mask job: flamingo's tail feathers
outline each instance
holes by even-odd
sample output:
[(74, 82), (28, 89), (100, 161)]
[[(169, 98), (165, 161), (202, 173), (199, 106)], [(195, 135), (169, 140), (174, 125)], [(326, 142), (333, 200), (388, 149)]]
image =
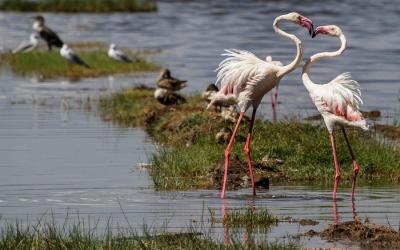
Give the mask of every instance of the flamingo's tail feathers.
[(327, 84), (333, 84), (336, 91), (340, 93), (351, 105), (358, 109), (361, 104), (363, 104), (363, 102), (361, 96), (361, 88), (359, 83), (351, 78), (351, 74), (348, 72), (341, 74), (334, 79), (329, 83)]
[(231, 49), (226, 51), (222, 55), (227, 57), (223, 60), (222, 60), (217, 69), (217, 83), (221, 83), (221, 89), (225, 84), (229, 84), (236, 83), (233, 85), (240, 85), (246, 83), (251, 75), (261, 67), (265, 66), (266, 62), (260, 59), (252, 53), (244, 50)]

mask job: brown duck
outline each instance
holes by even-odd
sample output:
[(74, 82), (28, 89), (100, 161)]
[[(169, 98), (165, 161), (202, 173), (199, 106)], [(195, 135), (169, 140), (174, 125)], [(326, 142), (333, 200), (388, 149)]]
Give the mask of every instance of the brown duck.
[(169, 69), (163, 69), (161, 72), (159, 77), (157, 81), (157, 86), (161, 88), (170, 90), (175, 91), (179, 90), (185, 87), (186, 87), (186, 80), (180, 80), (175, 78), (171, 76), (171, 73)]

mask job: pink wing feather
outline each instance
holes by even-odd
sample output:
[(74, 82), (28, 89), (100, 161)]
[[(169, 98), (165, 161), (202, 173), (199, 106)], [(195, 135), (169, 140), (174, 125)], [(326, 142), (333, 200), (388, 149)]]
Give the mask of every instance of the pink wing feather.
[(358, 82), (352, 79), (350, 73), (343, 73), (328, 83), (321, 86), (320, 90), (317, 94), (322, 100), (323, 110), (345, 119), (350, 122), (363, 120), (364, 119), (359, 109), (359, 105), (362, 104), (360, 85), (359, 86)]

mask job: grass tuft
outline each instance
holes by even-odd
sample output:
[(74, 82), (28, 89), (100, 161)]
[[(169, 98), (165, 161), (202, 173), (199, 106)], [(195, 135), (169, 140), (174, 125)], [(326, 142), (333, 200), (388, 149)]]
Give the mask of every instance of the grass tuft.
[(35, 12), (66, 12), (70, 13), (87, 12), (101, 13), (116, 12), (151, 12), (157, 10), (157, 6), (153, 1), (143, 0), (43, 0), (39, 1), (25, 0), (0, 0), (0, 10), (5, 11)]
[(210, 210), (211, 220), (212, 223), (221, 223), (228, 226), (237, 227), (252, 227), (254, 228), (259, 227), (263, 227), (268, 228), (278, 224), (279, 220), (278, 218), (270, 213), (267, 208), (256, 209), (250, 206), (243, 208), (238, 208), (228, 209), (225, 213), (222, 219), (216, 219), (214, 211)]

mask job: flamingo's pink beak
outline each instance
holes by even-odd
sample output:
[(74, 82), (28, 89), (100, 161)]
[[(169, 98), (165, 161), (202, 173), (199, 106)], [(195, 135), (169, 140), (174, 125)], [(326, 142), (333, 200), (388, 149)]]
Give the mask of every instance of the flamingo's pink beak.
[(300, 18), (300, 25), (308, 29), (310, 36), (314, 36), (314, 30), (312, 21), (309, 18), (302, 16)]
[(323, 26), (318, 26), (315, 31), (312, 37), (314, 37), (318, 35), (319, 34), (327, 34), (329, 33), (325, 27)]

